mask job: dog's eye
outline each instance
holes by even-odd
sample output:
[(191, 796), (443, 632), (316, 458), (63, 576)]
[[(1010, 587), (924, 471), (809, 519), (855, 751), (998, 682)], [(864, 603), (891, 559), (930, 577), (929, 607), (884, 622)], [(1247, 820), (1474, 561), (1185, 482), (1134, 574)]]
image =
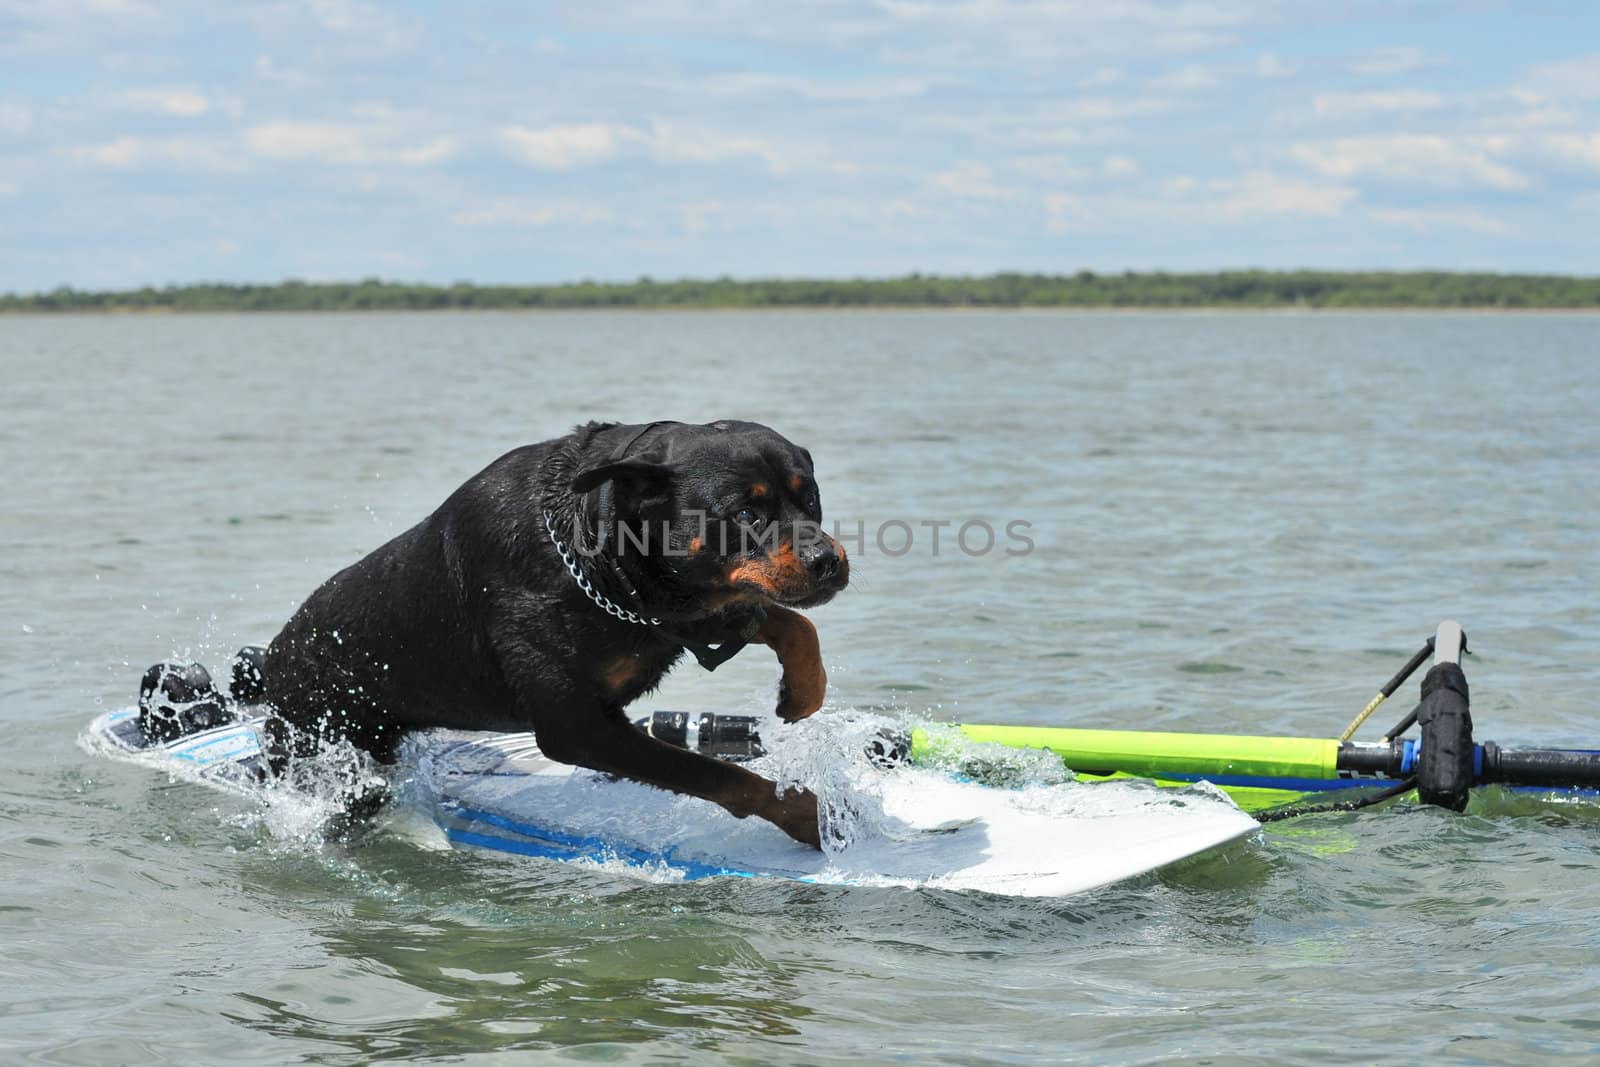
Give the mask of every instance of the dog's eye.
[(734, 517), (735, 522), (741, 526), (748, 527), (753, 527), (758, 523), (760, 518), (756, 511), (748, 507), (739, 510)]

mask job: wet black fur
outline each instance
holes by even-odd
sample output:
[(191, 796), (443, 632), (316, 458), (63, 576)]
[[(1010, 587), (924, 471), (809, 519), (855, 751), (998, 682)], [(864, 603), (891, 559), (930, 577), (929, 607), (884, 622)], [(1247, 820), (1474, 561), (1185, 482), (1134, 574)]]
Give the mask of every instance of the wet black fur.
[[(302, 753), (328, 738), (345, 738), (387, 761), (404, 732), (419, 727), (533, 731), (548, 756), (705, 797), (752, 784), (728, 775), (740, 769), (659, 743), (631, 727), (622, 709), (656, 685), (684, 653), (674, 636), (719, 643), (749, 626), (761, 599), (751, 590), (728, 590), (726, 569), (746, 549), (732, 521), (742, 508), (758, 507), (765, 522), (821, 521), (810, 455), (764, 425), (731, 421), (708, 424), (587, 425), (564, 437), (512, 450), (466, 482), (426, 519), (328, 580), (309, 597), (271, 643), (264, 669), (267, 702), (288, 723)], [(663, 628), (636, 625), (611, 617), (585, 595), (558, 556), (545, 527), (547, 510), (565, 542), (619, 526), (650, 532), (649, 555), (608, 540), (605, 549), (641, 599), (633, 600), (610, 567), (599, 559), (580, 560), (592, 583), (612, 600), (662, 620)], [(811, 591), (789, 602), (804, 607), (829, 600), (848, 580), (847, 568), (818, 567)], [(691, 556), (661, 552), (664, 525), (678, 550), (704, 532), (710, 549)], [(638, 670), (620, 688), (607, 683), (606, 667), (632, 655)], [(752, 502), (749, 487), (759, 481), (774, 488), (770, 498)], [(713, 524), (704, 531), (694, 513), (709, 513)]]

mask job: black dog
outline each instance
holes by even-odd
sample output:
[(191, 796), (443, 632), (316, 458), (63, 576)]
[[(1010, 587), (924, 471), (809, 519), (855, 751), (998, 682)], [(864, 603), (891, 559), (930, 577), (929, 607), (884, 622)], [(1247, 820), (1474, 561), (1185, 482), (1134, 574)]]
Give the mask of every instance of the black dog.
[(330, 579), (311, 595), (272, 642), (264, 668), (266, 700), (290, 727), (278, 740), (305, 754), (327, 739), (345, 738), (387, 761), (405, 730), (432, 727), (533, 732), (549, 757), (710, 800), (740, 817), (760, 815), (800, 841), (819, 846), (816, 797), (807, 790), (785, 790), (741, 767), (667, 745), (631, 726), (622, 709), (658, 684), (687, 648), (710, 668), (751, 640), (771, 646), (784, 668), (777, 713), (788, 722), (805, 717), (821, 706), (826, 682), (813, 624), (789, 608), (822, 605), (848, 583), (848, 561), (838, 543), (820, 532), (821, 512), (811, 456), (768, 427), (726, 420), (701, 426), (662, 422), (645, 425), (589, 424), (562, 438), (513, 450), (464, 484), (428, 518)]

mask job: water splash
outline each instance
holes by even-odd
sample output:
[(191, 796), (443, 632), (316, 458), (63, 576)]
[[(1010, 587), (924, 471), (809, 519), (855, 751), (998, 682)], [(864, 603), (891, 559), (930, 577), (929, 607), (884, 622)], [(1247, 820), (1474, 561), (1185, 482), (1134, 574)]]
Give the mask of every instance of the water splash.
[(918, 766), (942, 770), (985, 785), (1007, 788), (1021, 788), (1037, 785), (1057, 785), (1072, 781), (1074, 777), (1058, 755), (1045, 749), (1011, 747), (989, 742), (979, 742), (966, 738), (957, 727), (948, 724), (927, 723), (918, 725), (929, 741), (918, 754)]
[(824, 850), (831, 855), (843, 852), (856, 841), (881, 834), (884, 821), (881, 788), (882, 770), (874, 764), (871, 753), (884, 736), (902, 728), (891, 718), (864, 712), (842, 712), (814, 716), (793, 724), (782, 723), (772, 714), (758, 727), (767, 754), (749, 765), (754, 772), (771, 778), (783, 788), (809, 788), (818, 798), (819, 824)]
[(276, 840), (315, 848), (331, 842), (346, 842), (370, 830), (376, 814), (393, 792), (388, 775), (366, 752), (345, 740), (325, 742), (313, 756), (290, 756), (280, 776), (262, 786), (257, 824)]

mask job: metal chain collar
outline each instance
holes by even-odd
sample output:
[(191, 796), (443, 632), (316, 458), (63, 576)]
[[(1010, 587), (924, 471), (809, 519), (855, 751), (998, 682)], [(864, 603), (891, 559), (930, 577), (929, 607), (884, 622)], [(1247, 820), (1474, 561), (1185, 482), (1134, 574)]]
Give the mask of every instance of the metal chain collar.
[(543, 515), (548, 534), (559, 556), (576, 583), (588, 598), (610, 615), (623, 621), (638, 625), (660, 626), (659, 618), (646, 618), (615, 603), (595, 588), (584, 573), (577, 560), (558, 536), (550, 511), (544, 511)]

